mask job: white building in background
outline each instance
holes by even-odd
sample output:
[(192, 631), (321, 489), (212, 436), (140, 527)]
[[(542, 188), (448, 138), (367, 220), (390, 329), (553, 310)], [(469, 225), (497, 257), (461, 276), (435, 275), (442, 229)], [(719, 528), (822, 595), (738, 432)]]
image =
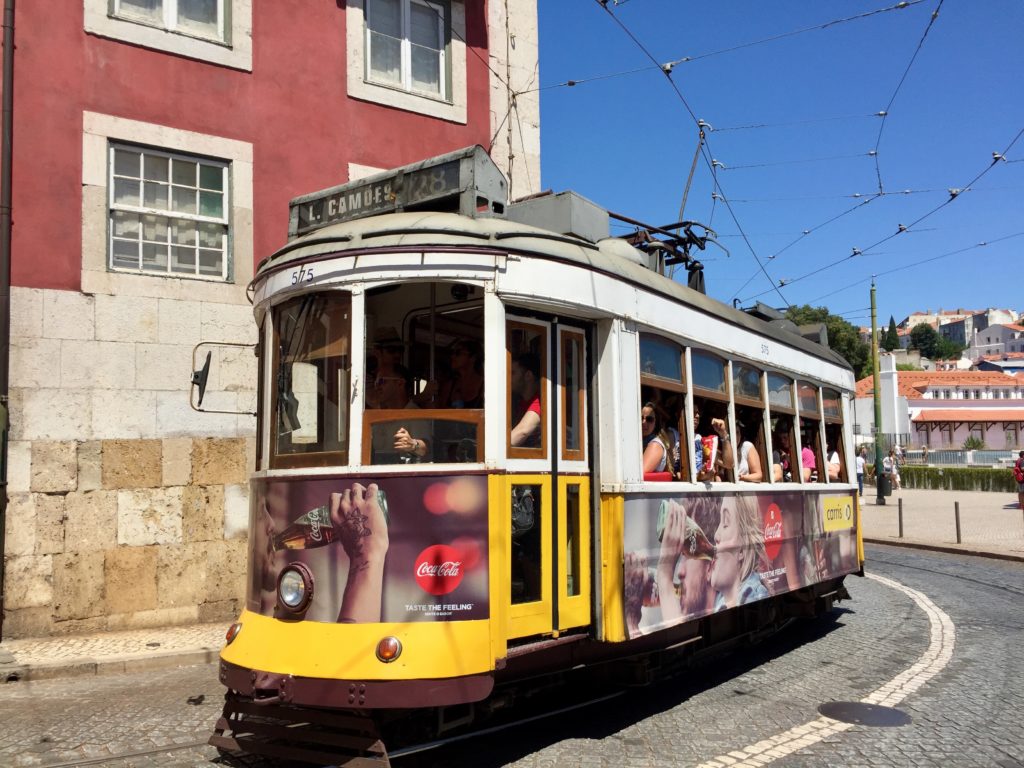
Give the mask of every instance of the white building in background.
[[(880, 431), (892, 441), (912, 447), (960, 448), (969, 437), (976, 437), (989, 449), (1014, 449), (1024, 444), (1024, 377), (995, 371), (896, 371), (896, 357), (883, 353), (880, 362), (880, 381), (882, 412)], [(858, 442), (871, 442), (874, 431), (873, 379), (869, 377), (858, 382), (854, 405), (855, 437)]]
[(994, 324), (983, 329), (974, 328), (970, 344), (965, 352), (965, 356), (972, 360), (993, 356), (997, 357), (1013, 353), (1024, 352), (1024, 325), (1013, 323)]

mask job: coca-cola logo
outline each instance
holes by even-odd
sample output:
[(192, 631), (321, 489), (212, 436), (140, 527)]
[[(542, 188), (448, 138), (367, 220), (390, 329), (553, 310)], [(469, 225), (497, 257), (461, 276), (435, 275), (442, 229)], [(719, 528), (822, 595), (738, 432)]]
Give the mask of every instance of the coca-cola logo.
[(321, 522), (319, 514), (315, 511), (309, 515), (310, 526), (310, 530), (309, 534), (311, 539), (319, 542), (321, 539)]
[(781, 510), (777, 504), (771, 502), (765, 511), (764, 516), (764, 541), (766, 554), (769, 560), (774, 560), (778, 554), (784, 537)]
[(457, 588), (462, 580), (464, 571), (462, 555), (459, 550), (451, 546), (438, 544), (428, 547), (422, 551), (416, 559), (416, 564), (414, 574), (418, 585), (426, 592), (433, 595), (443, 595), (451, 592)]

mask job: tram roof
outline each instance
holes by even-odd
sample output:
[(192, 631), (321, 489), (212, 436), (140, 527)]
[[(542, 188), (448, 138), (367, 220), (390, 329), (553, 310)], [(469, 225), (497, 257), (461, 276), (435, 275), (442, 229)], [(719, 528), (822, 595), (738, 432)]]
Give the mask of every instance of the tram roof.
[(645, 255), (620, 238), (609, 237), (595, 242), (498, 217), (473, 218), (446, 212), (419, 211), (386, 214), (328, 225), (292, 240), (260, 264), (253, 283), (289, 264), (350, 252), (402, 248), (467, 248), (478, 251), (510, 252), (569, 263), (607, 274), (643, 289), (658, 293), (758, 334), (769, 334), (776, 340), (847, 369), (851, 368), (847, 361), (833, 350), (779, 326), (732, 307), (662, 275), (647, 267)]

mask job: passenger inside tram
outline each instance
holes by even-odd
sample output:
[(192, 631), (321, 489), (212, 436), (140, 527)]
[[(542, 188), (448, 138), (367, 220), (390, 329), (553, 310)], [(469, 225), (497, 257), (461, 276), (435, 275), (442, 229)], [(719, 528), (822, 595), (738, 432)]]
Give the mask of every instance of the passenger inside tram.
[(539, 447), (541, 430), (540, 379), (540, 364), (538, 356), (528, 351), (513, 356), (510, 367), (510, 386), (512, 397), (512, 420), (513, 426), (510, 436), (511, 445), (517, 447)]
[[(682, 441), (678, 427), (683, 410), (682, 398), (681, 394), (651, 386), (643, 385), (641, 389), (641, 403), (653, 405), (657, 420), (667, 437), (671, 465), (665, 470), (671, 472), (673, 480), (685, 479), (682, 473)], [(646, 441), (646, 432), (642, 431), (643, 435)]]
[(382, 407), (369, 400), (378, 381), (383, 377), (397, 377), (396, 366), (402, 365), (405, 345), (398, 333), (393, 327), (386, 327), (378, 330), (374, 335), (373, 351), (367, 358), (367, 380), (368, 384), (367, 399), (368, 407)]
[(792, 422), (787, 418), (777, 418), (772, 435), (772, 465), (773, 481), (778, 482), (795, 482), (793, 471), (795, 465), (792, 447)]
[[(732, 470), (735, 464), (735, 455), (723, 414), (720, 416), (711, 410), (718, 404), (701, 398), (693, 398), (693, 415), (695, 479), (700, 482), (715, 482), (723, 480), (726, 470)], [(718, 437), (717, 441), (709, 440), (714, 436)]]
[[(759, 423), (753, 420), (753, 414), (748, 412), (753, 409), (738, 409), (736, 426), (739, 434), (739, 461), (737, 465), (736, 475), (737, 481), (742, 482), (760, 483), (765, 479), (759, 451), (756, 444)], [(756, 416), (760, 418), (760, 412)]]
[(818, 468), (821, 464), (819, 458), (818, 443), (819, 439), (818, 422), (802, 420), (801, 439), (801, 473), (804, 482), (818, 482), (820, 478)]
[(484, 408), (483, 349), (478, 341), (466, 338), (455, 339), (449, 348), (448, 361), (448, 374), (443, 381), (434, 380), (428, 383), (424, 389), (415, 399), (418, 406), (432, 408)]
[(842, 481), (842, 461), (840, 449), (841, 443), (841, 438), (840, 429), (833, 425), (828, 425), (826, 429), (828, 478), (830, 482), (838, 482)]
[(672, 447), (672, 439), (664, 428), (662, 419), (654, 403), (646, 401), (641, 410), (641, 428), (643, 439), (643, 452), (642, 457), (643, 471), (645, 475), (652, 473), (663, 473), (668, 476), (664, 479), (672, 479), (673, 474)]
[[(377, 422), (371, 427), (372, 453), (372, 463), (402, 463), (425, 458), (429, 450), (429, 443), (426, 437), (429, 431), (429, 424), (422, 420)], [(394, 365), (391, 369), (392, 375), (384, 375), (379, 372), (366, 398), (369, 408), (397, 410), (419, 408), (412, 399), (413, 379), (411, 372), (404, 365)]]

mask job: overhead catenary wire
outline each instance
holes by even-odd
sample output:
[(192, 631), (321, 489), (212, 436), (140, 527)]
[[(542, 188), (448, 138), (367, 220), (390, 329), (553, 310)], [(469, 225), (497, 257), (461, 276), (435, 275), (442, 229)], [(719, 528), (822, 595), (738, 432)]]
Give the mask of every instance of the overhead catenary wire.
[[(670, 70), (679, 65), (783, 39), (810, 32), (822, 30), (845, 23), (861, 20), (882, 13), (901, 10), (918, 4), (926, 0), (904, 0), (893, 5), (848, 17), (836, 19), (813, 26), (787, 32), (761, 39), (739, 44), (726, 48), (692, 56), (686, 56), (664, 63), (654, 61), (654, 66), (646, 66), (618, 72), (567, 80), (560, 83), (539, 87), (533, 90), (540, 91), (574, 86), (590, 82), (626, 76), (659, 68), (664, 71), (666, 66)], [(608, 4), (609, 0), (595, 0), (611, 14)], [(612, 0), (613, 5), (623, 5), (625, 0)]]
[(882, 117), (874, 149), (875, 167), (879, 193), (884, 192), (884, 187), (881, 176), (878, 152), (887, 118), (899, 92), (924, 44), (929, 32), (937, 19), (944, 0), (939, 0), (918, 43), (916, 48), (887, 105), (881, 113)]
[(707, 130), (714, 133), (719, 133), (749, 130), (767, 129), (824, 123), (829, 122), (882, 117), (882, 112), (881, 113), (867, 114), (828, 117), (773, 123), (766, 123), (719, 127), (714, 126), (709, 124)]
[(869, 282), (873, 279), (898, 272), (932, 262), (1015, 238), (1024, 236), (1024, 231), (980, 242), (935, 256), (916, 261), (878, 273), (873, 274), (873, 276), (849, 283), (840, 288), (822, 295), (810, 300), (811, 304)]
[[(702, 131), (702, 122), (696, 115), (672, 77), (672, 67), (659, 65), (655, 58), (643, 44), (607, 6), (608, 0), (595, 0), (643, 53), (650, 60), (661, 68), (669, 84), (697, 127), (698, 131)], [(745, 233), (723, 190), (718, 182), (714, 164), (707, 148), (706, 138), (700, 145), (699, 150), (705, 162), (712, 174), (715, 186), (733, 222), (758, 265), (768, 279), (772, 279), (765, 269), (763, 264)], [(788, 307), (788, 302), (777, 286), (774, 290)]]
[[(801, 234), (781, 249), (770, 255), (768, 259), (775, 259), (812, 233), (822, 228), (870, 203), (879, 197), (878, 195), (873, 195), (832, 217), (809, 229), (803, 230)], [(740, 292), (751, 282), (756, 278), (758, 273), (756, 270), (751, 276), (733, 295), (731, 299), (737, 298)]]
[(788, 165), (801, 164), (868, 157), (873, 156), (874, 152), (831, 156), (812, 158), (798, 159), (751, 164), (736, 165), (728, 164), (720, 164), (723, 171), (730, 171), (771, 167)]
[[(836, 266), (856, 256), (867, 255), (876, 247), (907, 232), (919, 223), (930, 217), (959, 197), (964, 189), (972, 188), (983, 177), (999, 162), (998, 155), (1004, 156), (1014, 146), (1024, 133), (1024, 128), (1021, 128), (1003, 151), (995, 155), (989, 165), (980, 172), (961, 189), (950, 189), (947, 199), (907, 225), (899, 225), (896, 231), (884, 237), (866, 248), (854, 248), (852, 254), (824, 265), (804, 275), (787, 281), (787, 285), (804, 280)], [(771, 292), (767, 290), (742, 300), (744, 302), (752, 300)]]

